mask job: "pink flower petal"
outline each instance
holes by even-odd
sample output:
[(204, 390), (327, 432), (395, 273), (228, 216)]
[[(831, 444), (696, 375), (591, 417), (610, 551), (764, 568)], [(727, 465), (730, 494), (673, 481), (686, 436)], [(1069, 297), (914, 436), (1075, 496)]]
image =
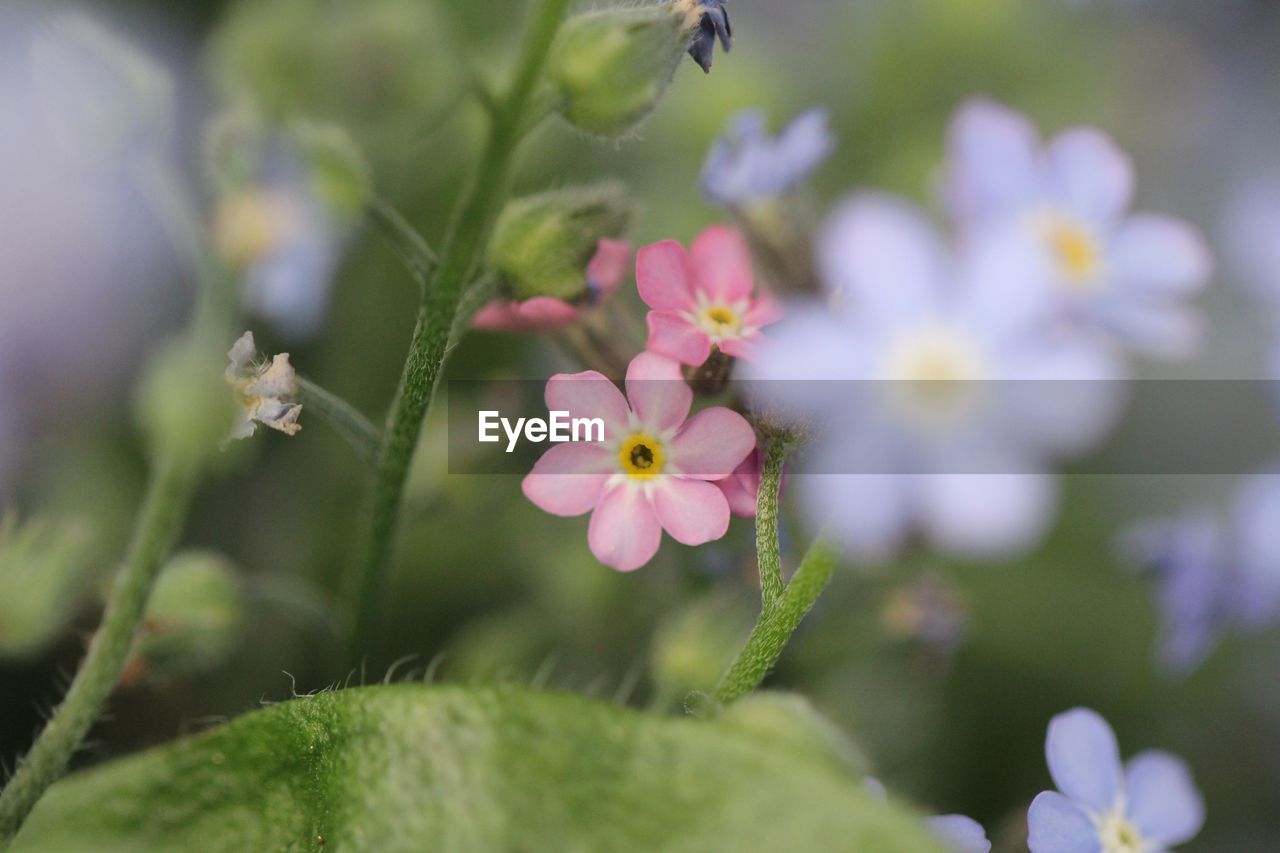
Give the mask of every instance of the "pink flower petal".
[(724, 407), (714, 407), (702, 411), (690, 418), (671, 441), (669, 460), (684, 476), (705, 480), (718, 480), (729, 476), (756, 446), (756, 437), (752, 428), (740, 414)]
[(678, 477), (666, 477), (655, 489), (652, 497), (654, 510), (661, 525), (676, 541), (686, 545), (695, 546), (722, 538), (727, 531), (730, 519), (730, 507), (721, 491), (712, 483)]
[(683, 247), (676, 241), (668, 240), (640, 248), (637, 254), (636, 269), (637, 287), (642, 300), (651, 308), (658, 311), (679, 311), (689, 309), (693, 303), (690, 279), (690, 269), (688, 257)]
[(588, 534), (589, 547), (597, 559), (606, 566), (625, 572), (635, 570), (649, 561), (657, 551), (661, 540), (661, 527), (654, 511), (642, 489), (629, 483), (621, 483), (605, 491), (591, 517)]
[(784, 316), (785, 311), (780, 301), (768, 293), (761, 293), (751, 304), (743, 319), (746, 326), (759, 329), (777, 322)]
[(525, 496), (542, 510), (557, 516), (568, 517), (582, 515), (596, 506), (608, 478), (612, 474), (613, 461), (607, 450), (595, 443), (567, 443), (553, 446), (538, 461), (522, 482), (522, 490)]
[(609, 239), (603, 239), (598, 242), (596, 254), (587, 267), (587, 277), (589, 284), (598, 289), (600, 296), (609, 296), (625, 278), (631, 258), (632, 246), (629, 242)]
[(652, 311), (646, 316), (649, 332), (646, 348), (653, 352), (692, 366), (702, 365), (710, 355), (712, 344), (707, 334), (682, 316), (676, 313)]
[(764, 339), (762, 335), (756, 333), (743, 337), (723, 340), (718, 345), (720, 350), (729, 356), (746, 361), (755, 361), (758, 346)]
[(738, 466), (730, 477), (713, 483), (724, 494), (733, 515), (746, 518), (753, 518), (756, 514), (763, 461), (763, 453), (757, 448)]
[(645, 428), (660, 432), (679, 427), (686, 419), (692, 404), (692, 391), (683, 378), (678, 364), (671, 359), (651, 352), (643, 352), (635, 357), (629, 365), (625, 382), (628, 399), (633, 410)]
[(472, 328), (483, 331), (528, 332), (548, 331), (563, 327), (576, 321), (581, 316), (578, 308), (564, 301), (551, 297), (536, 297), (525, 302), (505, 301), (495, 301), (488, 304), (475, 315), (472, 321)]
[(712, 226), (701, 233), (695, 240), (691, 249), (691, 257), (694, 276), (694, 289), (705, 293), (716, 301), (735, 302), (749, 297), (754, 289), (754, 278), (749, 250), (745, 240), (737, 230), (724, 226)]
[(567, 411), (570, 418), (600, 418), (604, 421), (606, 438), (616, 438), (627, 430), (630, 419), (630, 410), (621, 392), (611, 381), (596, 371), (587, 371), (576, 374), (557, 374), (548, 381), (545, 393), (545, 400), (549, 411)]

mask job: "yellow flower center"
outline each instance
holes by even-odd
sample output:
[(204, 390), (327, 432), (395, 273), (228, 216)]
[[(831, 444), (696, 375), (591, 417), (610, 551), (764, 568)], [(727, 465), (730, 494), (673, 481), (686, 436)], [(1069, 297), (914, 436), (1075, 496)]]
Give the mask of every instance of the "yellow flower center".
[(729, 307), (722, 305), (712, 305), (702, 309), (698, 315), (698, 324), (708, 335), (717, 340), (727, 338), (737, 337), (742, 331), (742, 321), (738, 313)]
[(940, 326), (921, 328), (903, 337), (889, 352), (881, 376), (891, 381), (888, 391), (890, 406), (909, 422), (925, 425), (935, 425), (956, 421), (971, 410), (978, 395), (979, 381), (986, 375), (982, 356), (976, 345), (959, 332)]
[(252, 190), (240, 192), (223, 201), (217, 208), (214, 225), (214, 238), (219, 255), (231, 266), (241, 268), (251, 265), (272, 251), (281, 239), (279, 216), (281, 205), (267, 191)]
[(1120, 814), (1112, 813), (1102, 818), (1098, 824), (1098, 839), (1104, 853), (1144, 853), (1147, 846), (1138, 829)]
[(661, 472), (664, 464), (664, 456), (661, 443), (656, 439), (646, 434), (640, 433), (631, 436), (622, 442), (618, 452), (618, 461), (622, 471), (630, 477), (637, 479), (649, 479)]
[(1096, 236), (1084, 225), (1068, 217), (1053, 214), (1045, 216), (1041, 224), (1041, 230), (1057, 264), (1061, 279), (1065, 284), (1075, 289), (1088, 290), (1098, 286), (1104, 262), (1103, 250)]

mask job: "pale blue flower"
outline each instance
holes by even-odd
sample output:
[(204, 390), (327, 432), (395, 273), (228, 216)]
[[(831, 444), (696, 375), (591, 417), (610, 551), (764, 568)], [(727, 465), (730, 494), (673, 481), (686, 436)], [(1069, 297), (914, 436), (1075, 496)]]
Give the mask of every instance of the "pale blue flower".
[(1047, 272), (1042, 255), (1004, 229), (975, 234), (956, 250), (946, 245), (929, 222), (910, 205), (886, 196), (860, 195), (841, 205), (819, 239), (818, 265), (834, 307), (797, 305), (766, 337), (754, 364), (747, 366), (752, 391), (766, 404), (816, 424), (817, 438), (796, 489), (811, 519), (855, 556), (887, 558), (916, 533), (941, 550), (971, 556), (998, 556), (1025, 549), (1039, 538), (1053, 514), (1057, 487), (1046, 466), (1052, 458), (1089, 449), (1107, 429), (1116, 414), (1119, 368), (1111, 352), (1094, 339), (1057, 326), (1049, 288), (1035, 285)]
[(1131, 561), (1157, 581), (1157, 600), (1162, 620), (1158, 644), (1158, 660), (1172, 675), (1183, 676), (1203, 662), (1228, 630), (1254, 631), (1280, 620), (1280, 475), (1264, 474), (1247, 479), (1238, 492), (1230, 512), (1225, 519), (1209, 511), (1188, 512), (1176, 518), (1144, 522), (1125, 533), (1124, 542)]
[(345, 249), (349, 224), (318, 195), (304, 159), (288, 142), (278, 138), (266, 144), (257, 182), (234, 191), (222, 206), (219, 223), (223, 233), (231, 235), (229, 253), (243, 264), (243, 305), (248, 312), (270, 322), (282, 336), (292, 340), (306, 339), (319, 331), (327, 315), (332, 284)]
[(748, 110), (734, 117), (727, 132), (714, 143), (702, 171), (701, 184), (703, 194), (714, 203), (728, 207), (766, 200), (784, 195), (803, 183), (831, 154), (836, 144), (829, 125), (829, 115), (825, 110), (814, 108), (798, 116), (775, 136), (769, 134), (765, 117), (760, 110)]
[(1044, 791), (1034, 799), (1028, 814), (1029, 846), (1032, 853), (1159, 853), (1191, 839), (1200, 831), (1205, 815), (1203, 801), (1184, 762), (1169, 753), (1154, 750), (1141, 753), (1122, 766), (1114, 732), (1101, 716), (1089, 709), (1079, 708), (1055, 716), (1049, 724), (1045, 755), (1057, 791)]
[(1213, 269), (1210, 254), (1198, 231), (1182, 221), (1161, 215), (1128, 213), (1135, 183), (1131, 162), (1107, 135), (1093, 128), (1070, 129), (1042, 146), (1038, 132), (1026, 117), (991, 101), (973, 100), (960, 107), (951, 125), (944, 194), (950, 210), (964, 228), (987, 227), (993, 222), (1015, 223), (1025, 238), (1039, 247), (1054, 265), (1053, 285), (1063, 309), (1080, 323), (1106, 332), (1121, 342), (1152, 354), (1185, 354), (1200, 338), (1201, 317), (1187, 305), (1188, 297), (1207, 283)]

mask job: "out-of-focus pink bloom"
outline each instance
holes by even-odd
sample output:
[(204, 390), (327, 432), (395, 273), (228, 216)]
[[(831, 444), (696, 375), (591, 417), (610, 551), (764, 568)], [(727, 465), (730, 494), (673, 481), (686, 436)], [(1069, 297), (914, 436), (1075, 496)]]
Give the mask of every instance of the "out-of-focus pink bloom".
[(688, 253), (677, 241), (667, 240), (638, 250), (636, 273), (640, 296), (652, 310), (648, 315), (648, 350), (691, 366), (702, 365), (710, 356), (714, 346), (729, 356), (750, 359), (755, 346), (762, 339), (761, 330), (781, 318), (780, 304), (767, 295), (753, 296), (755, 284), (749, 251), (744, 239), (734, 228), (713, 225), (696, 238)]
[(483, 331), (528, 332), (552, 331), (570, 325), (580, 319), (584, 308), (598, 304), (614, 292), (625, 276), (631, 257), (631, 244), (625, 241), (602, 239), (598, 244), (596, 253), (587, 268), (588, 297), (584, 305), (575, 304), (555, 297), (536, 297), (524, 301), (510, 300), (494, 300), (478, 312), (472, 320), (472, 328)]
[(553, 376), (544, 394), (549, 411), (567, 411), (571, 418), (600, 418), (604, 425), (603, 441), (558, 444), (545, 453), (522, 483), (523, 492), (535, 505), (554, 515), (570, 517), (592, 512), (587, 543), (598, 561), (619, 571), (630, 571), (645, 565), (657, 552), (663, 530), (683, 545), (700, 545), (723, 537), (730, 520), (730, 504), (715, 482), (729, 477), (755, 447), (755, 432), (740, 414), (723, 407), (708, 408), (688, 419), (693, 396), (674, 361), (646, 352), (633, 359), (626, 374), (626, 398), (609, 379), (595, 371)]
[[(728, 501), (732, 514), (744, 518), (755, 518), (765, 459), (764, 452), (758, 448), (736, 468), (731, 476), (716, 483)], [(782, 480), (782, 489), (786, 484), (786, 473), (784, 469)]]

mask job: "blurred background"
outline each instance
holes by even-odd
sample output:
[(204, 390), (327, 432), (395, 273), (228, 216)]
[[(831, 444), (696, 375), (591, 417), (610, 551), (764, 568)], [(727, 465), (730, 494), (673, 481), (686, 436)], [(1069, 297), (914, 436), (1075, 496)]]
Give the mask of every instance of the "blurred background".
[[(269, 119), (309, 118), (342, 124), (366, 152), (375, 187), (435, 243), (474, 158), (481, 116), (459, 93), (467, 68), (504, 69), (522, 5), (508, 0), (248, 0), (244, 3), (102, 0), (83, 9), (148, 58), (120, 94), (95, 69), (117, 60), (53, 25), (54, 3), (0, 7), (0, 502), (42, 571), (0, 579), (0, 757), (11, 763), (26, 747), (78, 661), (127, 534), (147, 469), (130, 407), (142, 362), (185, 318), (192, 286), (169, 242), (142, 157), (176, 164), (197, 207), (213, 204), (200, 150), (205, 123), (249, 92)], [(600, 144), (554, 121), (529, 146), (517, 179), (520, 192), (619, 176), (643, 207), (634, 240), (687, 239), (720, 216), (696, 191), (704, 153), (735, 111), (759, 105), (778, 123), (814, 104), (830, 108), (840, 147), (815, 182), (825, 204), (856, 188), (883, 187), (932, 203), (948, 117), (965, 97), (985, 93), (1028, 113), (1048, 132), (1083, 123), (1110, 131), (1138, 164), (1138, 205), (1193, 220), (1212, 240), (1220, 269), (1203, 302), (1210, 333), (1195, 360), (1141, 367), (1151, 377), (1253, 379), (1265, 376), (1273, 319), (1256, 297), (1280, 280), (1280, 6), (1268, 0), (731, 0), (736, 42), (708, 77), (684, 62), (664, 104), (633, 141)], [(710, 686), (752, 622), (758, 605), (750, 522), (737, 521), (726, 540), (693, 551), (668, 541), (653, 564), (630, 576), (598, 566), (586, 550), (586, 520), (553, 519), (525, 501), (514, 477), (447, 475), (443, 417), (428, 424), (410, 488), (384, 636), (361, 673), (339, 671), (332, 599), (355, 529), (362, 464), (318, 421), (290, 441), (271, 433), (233, 451), (222, 474), (203, 489), (182, 544), (191, 553), (167, 589), (174, 602), (201, 601), (184, 643), (147, 642), (77, 764), (86, 765), (162, 742), (272, 700), (346, 681), (375, 683), (387, 675), (533, 683), (673, 710), (687, 691)], [(1159, 613), (1152, 585), (1117, 558), (1116, 535), (1135, 520), (1229, 500), (1236, 476), (1136, 477), (1068, 476), (1054, 532), (1031, 554), (1001, 564), (965, 565), (920, 551), (888, 566), (843, 571), (787, 651), (771, 686), (802, 692), (858, 742), (884, 782), (937, 812), (963, 812), (983, 822), (999, 850), (1023, 849), (1026, 805), (1050, 784), (1043, 760), (1043, 731), (1052, 714), (1079, 704), (1096, 708), (1115, 725), (1125, 755), (1158, 746), (1185, 757), (1207, 799), (1208, 824), (1187, 850), (1259, 851), (1280, 849), (1280, 635), (1227, 636), (1201, 667), (1174, 679), (1155, 665)], [(416, 308), (416, 291), (384, 244), (355, 227), (339, 241), (327, 310), (313, 328), (284, 330), (251, 320), (263, 352), (289, 351), (298, 369), (379, 419), (395, 387)], [(554, 372), (558, 355), (538, 339), (474, 334), (454, 353), (451, 376), (540, 378)], [(793, 518), (791, 558), (806, 544)]]

